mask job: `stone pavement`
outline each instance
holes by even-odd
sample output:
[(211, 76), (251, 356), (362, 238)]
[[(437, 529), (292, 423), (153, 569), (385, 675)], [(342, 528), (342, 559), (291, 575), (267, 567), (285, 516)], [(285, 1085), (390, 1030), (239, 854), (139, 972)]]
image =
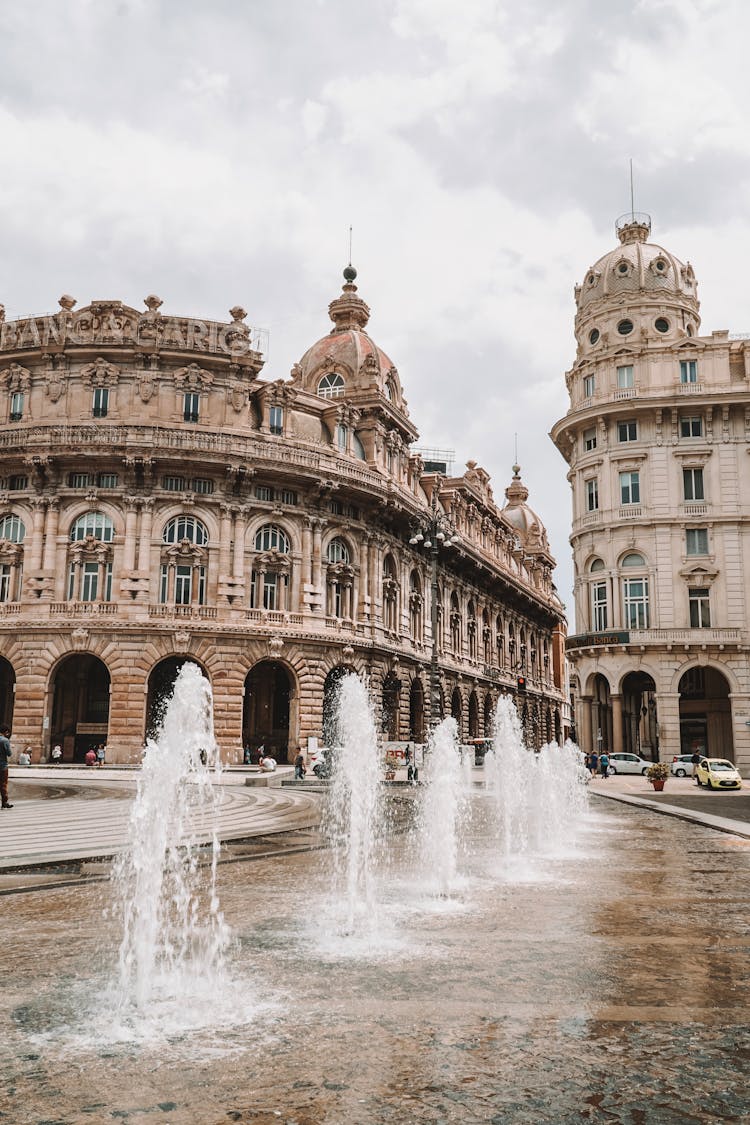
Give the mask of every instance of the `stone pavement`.
[(588, 791), (599, 796), (642, 807), (746, 838), (750, 838), (750, 793), (746, 790), (718, 792), (699, 788), (691, 778), (669, 777), (662, 792), (657, 793), (647, 779), (639, 775), (618, 775), (605, 778), (591, 779)]
[[(28, 769), (12, 768), (9, 785), (13, 808), (0, 811), (0, 872), (26, 866), (38, 866), (114, 856), (126, 846), (131, 804), (136, 790), (137, 770), (43, 767)], [(246, 787), (247, 770), (229, 770), (221, 775), (218, 833), (222, 842), (310, 828), (320, 823), (320, 800), (311, 792), (279, 785), (286, 773), (280, 769), (274, 777), (279, 786)], [(197, 822), (198, 839), (211, 839), (211, 826)]]

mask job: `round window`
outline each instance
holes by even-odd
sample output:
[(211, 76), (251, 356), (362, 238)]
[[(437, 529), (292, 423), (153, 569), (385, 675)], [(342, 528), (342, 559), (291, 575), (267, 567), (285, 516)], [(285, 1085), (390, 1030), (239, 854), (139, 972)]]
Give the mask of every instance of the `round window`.
[(600, 333), (598, 329), (595, 328), (590, 331), (589, 336), (589, 342), (593, 345), (597, 343), (600, 337)]
[(619, 334), (625, 336), (630, 334), (633, 330), (633, 322), (629, 319), (622, 319), (617, 326), (617, 330)]
[(668, 333), (670, 325), (668, 321), (664, 318), (657, 318), (654, 325), (657, 331), (661, 333)]
[(663, 273), (667, 269), (666, 262), (663, 260), (659, 259), (655, 261), (655, 268), (658, 272)]
[(594, 274), (590, 274), (587, 279), (587, 282), (589, 286), (593, 286), (596, 282), (596, 278)]
[(629, 273), (629, 265), (625, 262), (621, 262), (618, 267), (618, 272), (622, 275)]

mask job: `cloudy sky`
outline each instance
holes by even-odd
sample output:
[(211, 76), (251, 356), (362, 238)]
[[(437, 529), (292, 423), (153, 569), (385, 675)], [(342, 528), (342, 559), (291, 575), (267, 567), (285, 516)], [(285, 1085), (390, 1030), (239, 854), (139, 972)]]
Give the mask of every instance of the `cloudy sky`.
[(563, 463), (546, 434), (567, 407), (563, 373), (574, 359), (572, 286), (614, 242), (613, 220), (629, 207), (628, 160), (636, 165), (636, 208), (653, 214), (653, 238), (695, 265), (705, 330), (750, 331), (750, 309), (744, 265), (750, 258), (750, 69), (747, 64), (750, 6), (743, 0), (351, 0), (68, 0), (0, 1), (0, 298), (10, 316), (51, 311), (64, 291), (79, 299), (118, 297), (139, 307), (145, 294), (158, 292), (167, 312), (225, 319), (236, 302), (248, 309), (250, 322), (271, 330), (267, 377), (283, 377), (309, 344), (328, 331), (327, 304), (339, 291), (351, 224), (360, 293), (372, 307), (371, 332), (399, 369), (422, 444), (455, 448), (458, 467), (473, 457), (491, 472), (498, 499), (509, 480), (516, 432), (523, 474), (552, 538), (561, 595), (572, 611), (568, 487)]

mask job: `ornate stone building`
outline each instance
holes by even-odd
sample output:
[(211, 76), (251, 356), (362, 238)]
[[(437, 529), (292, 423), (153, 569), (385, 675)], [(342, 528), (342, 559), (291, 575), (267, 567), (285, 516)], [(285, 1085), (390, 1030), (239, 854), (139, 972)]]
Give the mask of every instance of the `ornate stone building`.
[[(527, 493), (516, 472), (503, 512), (494, 503), (488, 475), (472, 461), (458, 479), (428, 473), (410, 448), (417, 436), (395, 367), (366, 332), (369, 314), (348, 267), (342, 294), (328, 308), (334, 328), (304, 354), (289, 380), (263, 381), (261, 350), (239, 307), (226, 324), (163, 315), (158, 297), (147, 297), (143, 312), (114, 301), (97, 301), (78, 311), (67, 295), (54, 316), (7, 321), (0, 310), (0, 705), (17, 745), (31, 743), (35, 760), (59, 741), (67, 761), (80, 759), (91, 744), (106, 741), (109, 761), (135, 761), (184, 660), (197, 662), (212, 684), (217, 735), (226, 759), (235, 760), (243, 745), (262, 742), (282, 759), (309, 736), (324, 737), (332, 687), (345, 668), (361, 673), (381, 706), (385, 738), (422, 740), (426, 731), (431, 670), (439, 679), (441, 709), (457, 716), (463, 738), (483, 735), (499, 692), (524, 688), (517, 703), (535, 745), (562, 734), (564, 616), (552, 582), (553, 562), (543, 526), (526, 503)], [(440, 554), (437, 584), (438, 630), (433, 658), (430, 560), (414, 536), (433, 511), (449, 522), (460, 541)]]
[(748, 579), (750, 575), (750, 340), (721, 331), (701, 336), (696, 280), (692, 267), (649, 240), (650, 220), (646, 215), (626, 215), (616, 224), (620, 244), (595, 263), (575, 289), (577, 357), (566, 377), (571, 407), (550, 435), (568, 463), (573, 500), (572, 543), (575, 567), (576, 633), (567, 640), (577, 702), (577, 731), (581, 747), (639, 751), (647, 757), (669, 759), (675, 753), (696, 751), (734, 758), (745, 774), (750, 768), (750, 696)]

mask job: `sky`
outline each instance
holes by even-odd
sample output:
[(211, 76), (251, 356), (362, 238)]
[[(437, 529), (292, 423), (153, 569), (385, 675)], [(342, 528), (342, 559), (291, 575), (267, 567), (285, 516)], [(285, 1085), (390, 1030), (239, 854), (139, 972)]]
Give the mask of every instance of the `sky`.
[(565, 463), (546, 435), (568, 407), (564, 373), (574, 361), (573, 288), (593, 262), (615, 245), (614, 220), (630, 207), (629, 160), (634, 160), (635, 207), (653, 215), (653, 238), (697, 270), (704, 330), (750, 331), (747, 282), (742, 263), (750, 260), (750, 69), (747, 64), (750, 6), (743, 0), (365, 0), (68, 0), (0, 1), (0, 299), (9, 317), (54, 311), (63, 292), (79, 301), (116, 297), (138, 308), (150, 292), (163, 297), (165, 313), (227, 320), (229, 308), (241, 303), (251, 324), (270, 330), (265, 378), (287, 378), (292, 364), (330, 328), (326, 305), (338, 294), (349, 255), (349, 225), (360, 294), (372, 308), (369, 332), (397, 366), (422, 445), (455, 449), (457, 472), (470, 457), (489, 470), (498, 502), (511, 478), (515, 441), (531, 503), (546, 525), (558, 564), (556, 583), (573, 621), (570, 494)]

